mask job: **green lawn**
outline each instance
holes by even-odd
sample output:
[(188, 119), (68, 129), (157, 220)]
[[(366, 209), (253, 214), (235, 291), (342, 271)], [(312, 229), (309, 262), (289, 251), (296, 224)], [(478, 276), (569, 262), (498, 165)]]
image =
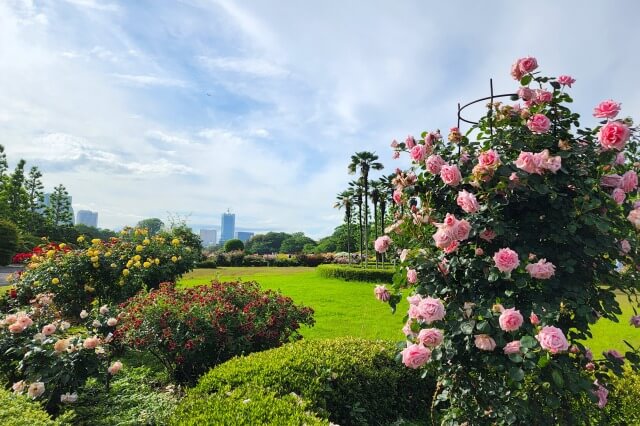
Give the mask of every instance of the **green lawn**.
[[(215, 269), (200, 269), (186, 275), (180, 282), (183, 287), (204, 284), (215, 278), (224, 281), (241, 279), (258, 281), (262, 287), (279, 290), (297, 302), (314, 308), (316, 324), (313, 328), (307, 328), (302, 331), (303, 336), (310, 339), (349, 336), (377, 339), (402, 340), (402, 319), (407, 309), (407, 302), (403, 300), (396, 314), (391, 314), (388, 305), (377, 301), (373, 296), (374, 283), (348, 282), (336, 279), (326, 279), (318, 276), (313, 268), (300, 267), (290, 268), (274, 268), (264, 267), (244, 268), (226, 267)], [(625, 339), (636, 346), (640, 345), (640, 330), (630, 326), (628, 321), (633, 312), (631, 306), (623, 295), (617, 298), (623, 311), (618, 324), (604, 319), (593, 327), (594, 337), (588, 344), (594, 353), (598, 354), (604, 350), (614, 348), (624, 352), (627, 348), (621, 341)]]

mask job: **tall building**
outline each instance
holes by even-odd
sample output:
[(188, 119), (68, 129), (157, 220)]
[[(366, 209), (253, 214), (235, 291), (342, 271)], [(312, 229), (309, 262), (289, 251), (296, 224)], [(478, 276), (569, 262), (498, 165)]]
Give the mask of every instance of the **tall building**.
[(98, 212), (95, 212), (87, 210), (79, 210), (77, 213), (77, 217), (76, 224), (82, 224), (93, 227), (98, 228)]
[(217, 231), (213, 229), (200, 229), (200, 237), (202, 241), (203, 246), (208, 246), (215, 245), (217, 240)]
[(235, 238), (240, 240), (244, 243), (245, 243), (255, 234), (252, 232), (247, 232), (239, 231), (235, 233)]
[[(72, 196), (68, 195), (67, 197), (69, 204), (69, 212), (71, 216), (72, 224), (75, 224), (75, 216), (74, 211), (72, 205)], [(44, 209), (46, 210), (51, 204), (51, 193), (44, 193)]]
[(222, 245), (227, 241), (234, 238), (235, 230), (235, 214), (232, 214), (228, 209), (227, 213), (223, 213), (221, 217), (221, 234), (219, 243)]

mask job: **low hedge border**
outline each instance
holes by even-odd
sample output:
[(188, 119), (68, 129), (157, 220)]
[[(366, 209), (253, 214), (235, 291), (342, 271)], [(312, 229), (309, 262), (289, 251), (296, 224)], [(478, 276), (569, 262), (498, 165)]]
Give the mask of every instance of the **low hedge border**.
[(329, 265), (319, 265), (316, 269), (320, 276), (327, 278), (335, 278), (347, 281), (359, 281), (377, 283), (385, 283), (389, 284), (393, 282), (393, 277), (396, 269), (383, 268), (385, 269), (362, 268), (355, 266)]
[[(178, 407), (170, 423), (177, 425), (189, 425), (190, 420), (199, 416), (203, 419), (212, 414), (209, 410), (219, 410), (226, 402), (220, 402), (227, 396), (233, 397), (235, 390), (241, 395), (248, 395), (249, 389), (259, 388), (267, 400), (272, 397), (288, 399), (292, 392), (302, 400), (303, 407), (313, 411), (317, 417), (342, 425), (388, 425), (402, 418), (426, 423), (434, 387), (433, 380), (420, 378), (420, 372), (405, 368), (396, 361), (397, 348), (394, 343), (351, 338), (326, 340), (300, 341), (275, 349), (233, 359), (210, 370), (188, 394)], [(260, 424), (264, 412), (260, 401), (254, 411), (250, 403), (242, 412), (248, 424)], [(299, 424), (285, 422), (281, 424)]]

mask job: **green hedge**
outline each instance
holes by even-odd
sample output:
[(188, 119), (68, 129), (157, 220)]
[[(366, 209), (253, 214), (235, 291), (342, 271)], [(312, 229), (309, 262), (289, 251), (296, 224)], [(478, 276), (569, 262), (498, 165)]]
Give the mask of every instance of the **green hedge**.
[(13, 256), (16, 252), (18, 247), (18, 228), (12, 222), (5, 220), (0, 220), (0, 265), (7, 265), (10, 263)]
[(62, 423), (52, 420), (49, 414), (36, 402), (34, 402), (25, 395), (15, 395), (11, 392), (0, 388), (0, 425), (7, 426), (56, 426)]
[[(387, 425), (401, 418), (426, 421), (434, 385), (432, 380), (420, 378), (420, 373), (401, 366), (396, 360), (397, 349), (393, 343), (350, 338), (327, 340), (301, 341), (271, 350), (233, 359), (211, 370), (201, 378), (199, 384), (190, 391), (173, 416), (173, 424), (188, 424), (189, 419), (199, 416), (213, 415), (208, 410), (221, 407), (218, 401), (231, 391), (248, 392), (247, 387), (262, 387), (263, 393), (280, 397), (295, 393), (320, 417), (342, 425), (355, 424)], [(258, 416), (256, 423), (260, 421), (262, 411), (254, 412), (248, 409), (244, 414)], [(248, 425), (253, 417), (248, 417)]]
[(207, 260), (203, 261), (196, 263), (196, 268), (203, 269), (213, 269), (217, 268), (217, 264), (216, 261), (212, 260)]
[(360, 281), (378, 283), (385, 283), (389, 284), (393, 282), (393, 276), (395, 272), (395, 269), (386, 268), (382, 269), (367, 268), (363, 268), (356, 266), (328, 265), (320, 265), (316, 268), (321, 277), (328, 278), (335, 278), (350, 281)]

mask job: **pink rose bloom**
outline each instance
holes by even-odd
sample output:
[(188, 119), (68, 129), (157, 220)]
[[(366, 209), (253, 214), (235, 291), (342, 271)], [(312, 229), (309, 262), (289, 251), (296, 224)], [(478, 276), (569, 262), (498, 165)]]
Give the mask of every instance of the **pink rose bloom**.
[(401, 204), (402, 196), (402, 191), (397, 189), (393, 191), (393, 200), (397, 205)]
[(535, 95), (534, 91), (527, 87), (520, 87), (517, 92), (518, 97), (526, 101), (533, 99)]
[(634, 326), (636, 328), (640, 328), (640, 315), (634, 315), (636, 316), (632, 316), (630, 320), (630, 325)]
[(108, 309), (107, 305), (104, 305), (99, 308), (99, 310), (100, 314), (105, 315), (109, 313), (109, 307)]
[(455, 239), (454, 235), (449, 229), (449, 233), (445, 228), (439, 228), (433, 236), (434, 242), (437, 247), (443, 249), (451, 245), (451, 244)]
[(597, 397), (598, 399), (598, 407), (601, 409), (605, 407), (607, 403), (608, 391), (606, 388), (596, 382), (593, 383), (597, 386), (596, 390), (592, 391)]
[(546, 149), (541, 152), (534, 155), (534, 162), (541, 169), (548, 170), (555, 174), (561, 167), (561, 156), (555, 156), (551, 157), (548, 150)]
[(442, 261), (438, 263), (438, 269), (442, 275), (446, 276), (449, 274), (448, 265), (447, 259), (443, 259)]
[(540, 321), (537, 315), (533, 312), (531, 312), (530, 316), (529, 320), (530, 319), (531, 324), (535, 326), (539, 324), (540, 322)]
[(613, 121), (605, 124), (599, 131), (598, 136), (600, 143), (604, 150), (614, 149), (619, 151), (622, 150), (630, 135), (630, 129), (624, 124), (617, 121)]
[(468, 162), (471, 158), (469, 154), (465, 152), (461, 152), (463, 153), (460, 156), (460, 160), (463, 164), (464, 163)]
[(418, 306), (421, 300), (423, 300), (422, 296), (419, 294), (415, 294), (415, 295), (409, 296), (408, 295), (407, 300), (410, 305)]
[(107, 320), (107, 325), (111, 327), (115, 326), (116, 325), (118, 321), (117, 319), (112, 317)]
[(541, 114), (535, 114), (529, 119), (527, 123), (527, 127), (534, 133), (541, 134), (547, 133), (551, 126), (551, 122), (545, 115)]
[(478, 256), (482, 256), (484, 253), (483, 249), (479, 247), (475, 249), (475, 255)]
[(399, 146), (398, 142), (394, 139), (390, 145), (393, 148), (397, 148)]
[(535, 90), (535, 99), (537, 103), (548, 103), (552, 101), (553, 97), (552, 93), (548, 91), (539, 89)]
[(412, 149), (416, 144), (415, 138), (412, 136), (410, 135), (406, 138), (405, 142), (406, 146), (408, 149)]
[(589, 360), (587, 361), (591, 361), (593, 360), (593, 356), (592, 352), (589, 348), (585, 348), (585, 354), (584, 352), (585, 359)]
[(12, 389), (15, 394), (22, 394), (24, 391), (26, 387), (26, 382), (25, 384), (24, 380), (21, 380), (12, 384)]
[(450, 229), (454, 228), (458, 222), (458, 219), (453, 214), (449, 213), (447, 213), (443, 222), (444, 226)]
[(541, 279), (548, 279), (552, 277), (555, 273), (555, 266), (551, 262), (547, 262), (546, 259), (541, 259), (536, 263), (532, 263), (528, 264), (525, 268), (532, 278)]
[(471, 228), (470, 224), (467, 220), (463, 219), (459, 221), (458, 221), (455, 227), (455, 236), (458, 241), (462, 241), (466, 240), (469, 236)]
[(47, 324), (49, 325), (45, 325), (42, 329), (42, 334), (45, 334), (43, 335), (48, 336), (52, 334), (56, 331), (56, 326), (53, 324)]
[(508, 332), (514, 331), (518, 330), (523, 323), (523, 317), (519, 311), (514, 308), (504, 309), (499, 318), (499, 324), (501, 329)]
[(513, 185), (515, 185), (519, 184), (520, 181), (518, 176), (516, 172), (512, 172), (510, 176), (509, 175), (509, 180), (511, 181)]
[(94, 337), (90, 337), (84, 340), (83, 345), (84, 348), (89, 350), (94, 349), (98, 346), (99, 342), (99, 338), (95, 336)]
[(479, 335), (475, 335), (475, 345), (478, 349), (486, 351), (493, 351), (496, 346), (495, 340), (487, 334), (481, 334)]
[(634, 190), (638, 187), (638, 179), (637, 175), (635, 171), (630, 170), (623, 174), (621, 179), (619, 188), (620, 188), (626, 193), (632, 192)]
[(453, 253), (454, 252), (458, 249), (459, 245), (459, 242), (457, 241), (453, 241), (450, 245), (444, 248), (443, 251), (447, 254)]
[(553, 354), (563, 352), (568, 350), (569, 346), (565, 336), (561, 329), (551, 326), (544, 326), (535, 337), (539, 342), (541, 347)]
[(439, 174), (441, 170), (442, 166), (443, 166), (447, 163), (438, 155), (430, 155), (426, 160), (425, 164), (428, 171), (433, 174)]
[(457, 186), (461, 182), (462, 178), (460, 171), (456, 165), (443, 165), (440, 171), (440, 175), (444, 183), (451, 186)]
[(407, 272), (407, 279), (408, 283), (413, 284), (415, 284), (416, 283), (418, 279), (418, 275), (416, 270), (414, 269), (408, 269)]
[(640, 200), (636, 201), (635, 201), (633, 205), (633, 209), (640, 209)]
[(434, 348), (438, 346), (442, 343), (443, 339), (443, 334), (440, 329), (432, 328), (424, 329), (419, 332), (418, 337), (419, 342), (423, 345), (430, 348)]
[(394, 151), (392, 155), (392, 159), (398, 159), (400, 156), (400, 152), (398, 151)]
[(606, 175), (602, 177), (600, 181), (600, 185), (604, 187), (615, 188), (619, 187), (621, 183), (622, 177), (616, 174), (612, 174), (614, 175)]
[(374, 245), (375, 251), (379, 253), (384, 253), (388, 250), (390, 245), (392, 242), (391, 238), (385, 235), (380, 237), (379, 237), (375, 240)]
[(536, 69), (537, 69), (538, 65), (537, 60), (533, 57), (525, 57), (518, 60), (518, 67), (523, 74), (530, 73)]
[(519, 154), (517, 159), (514, 163), (516, 167), (521, 169), (528, 173), (541, 173), (536, 163), (535, 158), (533, 153), (524, 151)]
[(624, 357), (621, 353), (614, 349), (613, 349), (603, 352), (603, 355), (607, 358), (612, 358), (616, 361), (621, 362), (619, 363), (624, 363)]
[(31, 384), (30, 383), (27, 393), (30, 398), (35, 399), (42, 395), (45, 391), (45, 386), (43, 382), (35, 382)]
[(427, 148), (423, 145), (417, 144), (419, 145), (414, 146), (410, 151), (411, 158), (416, 162), (421, 162), (425, 159), (427, 152)]
[(576, 80), (570, 76), (568, 75), (560, 75), (557, 80), (559, 84), (570, 87)]
[(410, 320), (408, 320), (404, 326), (403, 325), (402, 331), (405, 335), (405, 336), (409, 338), (413, 338), (417, 337), (417, 334), (411, 329), (412, 321)]
[(33, 323), (32, 319), (27, 315), (25, 314), (18, 314), (17, 318), (16, 323), (19, 324), (25, 329), (32, 325)]
[(521, 79), (524, 75), (524, 73), (520, 70), (519, 65), (519, 61), (521, 60), (517, 60), (511, 67), (511, 73), (512, 77), (516, 80), (521, 80)]
[(506, 273), (510, 273), (513, 269), (517, 268), (520, 263), (518, 258), (518, 254), (514, 251), (509, 248), (502, 248), (495, 253), (493, 257), (496, 267), (502, 272)]
[(615, 163), (617, 165), (623, 165), (625, 162), (625, 155), (623, 152), (619, 152), (616, 156)]
[(586, 370), (591, 372), (595, 370), (595, 364), (592, 362), (590, 362), (586, 364), (585, 367)]
[(479, 235), (480, 238), (488, 242), (491, 242), (496, 236), (496, 232), (490, 229), (484, 229)]
[(114, 375), (118, 373), (121, 369), (123, 365), (122, 364), (120, 361), (117, 361), (113, 363), (108, 369), (109, 374)]
[(633, 211), (632, 209), (627, 217), (627, 218), (635, 227), (638, 230), (640, 230), (640, 208), (635, 208)]
[(377, 285), (374, 289), (374, 294), (376, 298), (377, 299), (383, 302), (387, 302), (390, 298), (390, 293), (387, 289), (385, 285)]
[(406, 259), (409, 253), (409, 250), (407, 249), (403, 249), (400, 254), (399, 257), (401, 262), (405, 262)]
[(497, 167), (500, 163), (500, 158), (498, 153), (491, 149), (481, 153), (478, 157), (478, 161), (480, 165), (487, 167)]
[(616, 188), (612, 193), (612, 197), (614, 200), (618, 205), (622, 205), (623, 204), (626, 197), (626, 195), (624, 191), (620, 188)]
[(25, 328), (19, 323), (16, 322), (8, 326), (9, 331), (14, 334), (18, 334), (22, 332)]
[(420, 317), (428, 324), (433, 323), (431, 322), (442, 320), (445, 315), (445, 310), (444, 306), (440, 300), (435, 298), (428, 297), (420, 301), (418, 307), (420, 311)]
[(506, 344), (504, 348), (504, 353), (508, 355), (511, 354), (516, 354), (520, 353), (520, 350), (521, 344), (519, 340), (515, 341), (513, 341)]
[(416, 369), (422, 366), (429, 361), (431, 355), (431, 351), (427, 348), (422, 345), (414, 344), (409, 346), (402, 351), (402, 361), (405, 366), (409, 368)]
[(605, 118), (612, 119), (616, 117), (620, 110), (621, 104), (616, 102), (612, 100), (605, 100), (607, 101), (602, 101), (599, 105), (594, 108), (593, 116), (597, 118)]

